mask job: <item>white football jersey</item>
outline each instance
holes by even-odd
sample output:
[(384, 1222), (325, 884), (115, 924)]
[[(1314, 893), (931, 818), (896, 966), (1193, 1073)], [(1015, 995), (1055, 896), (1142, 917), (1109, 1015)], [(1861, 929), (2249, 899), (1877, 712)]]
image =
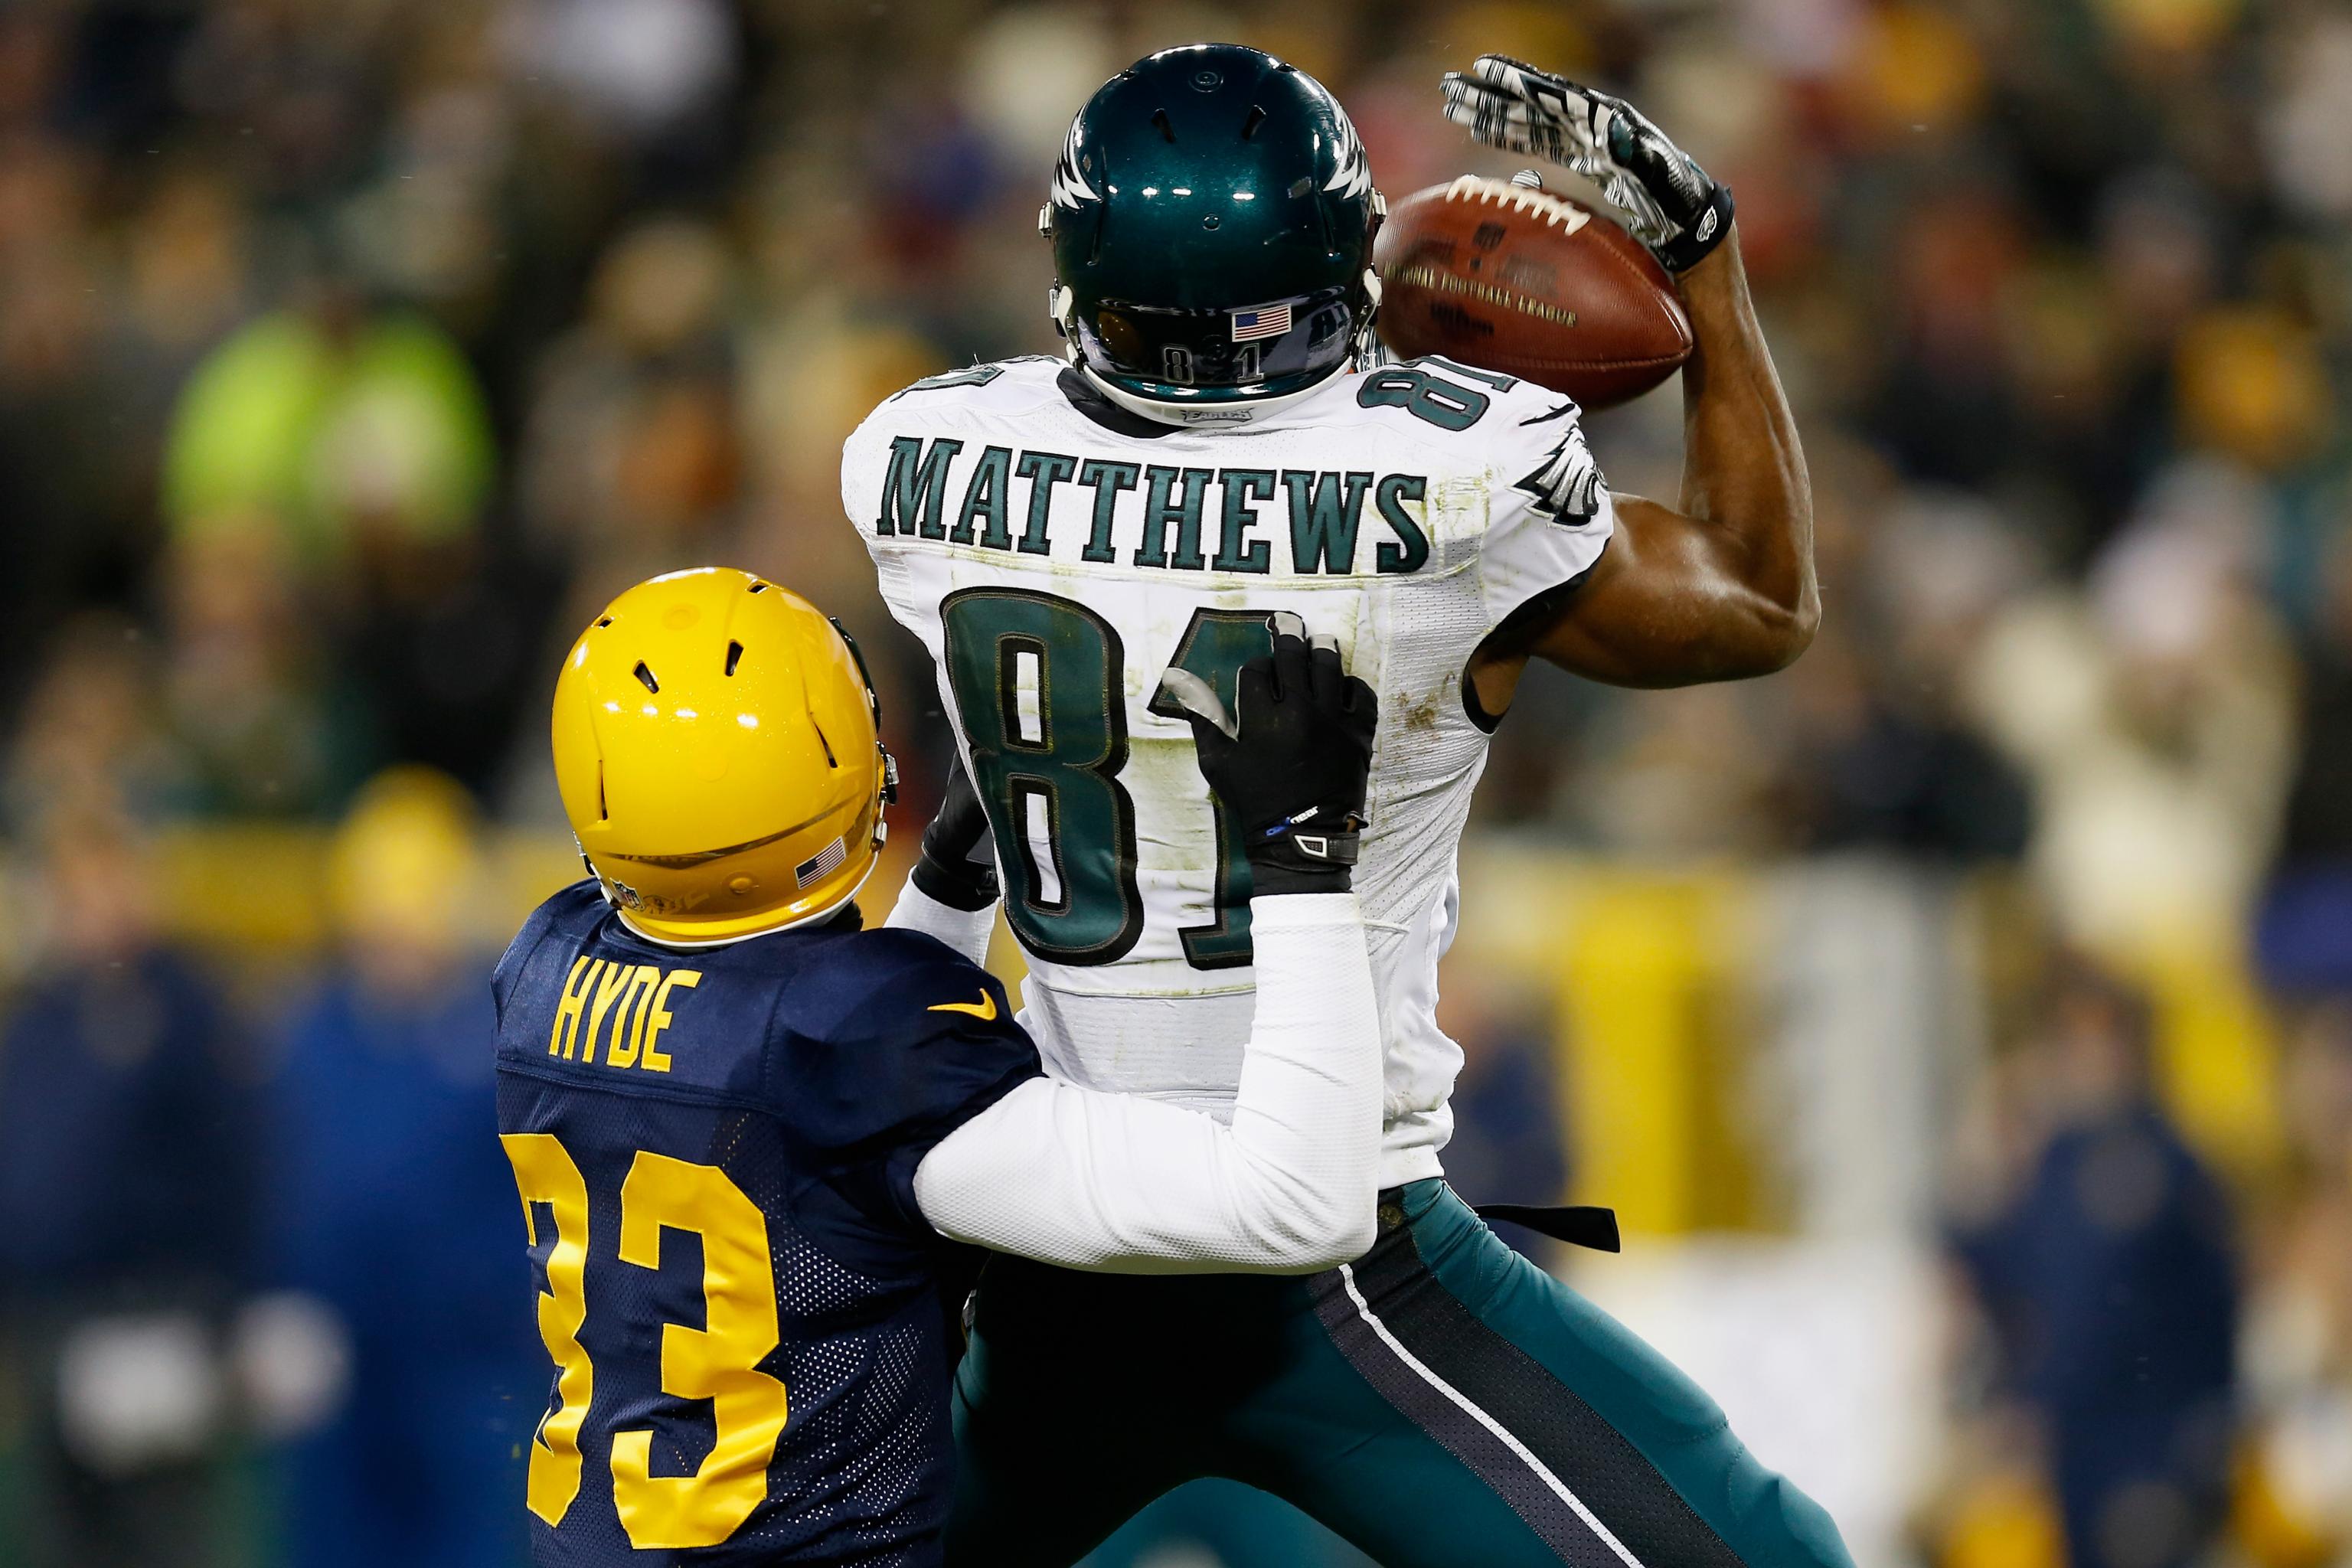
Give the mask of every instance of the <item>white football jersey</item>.
[(886, 401), (845, 443), (844, 500), (874, 557), (885, 601), (929, 650), (995, 837), (1006, 917), (1029, 958), (1024, 1015), (1050, 1071), (1070, 1081), (1222, 1112), (1234, 1096), (1253, 1009), (1245, 860), (1198, 769), (1188, 721), (1156, 693), (1171, 664), (1192, 669), (1233, 702), (1235, 668), (1272, 646), (1267, 615), (1286, 609), (1339, 642), (1346, 666), (1379, 693), (1380, 721), (1356, 889), (1365, 910), (1387, 1050), (1385, 1185), (1437, 1174), (1461, 1052), (1435, 1024), (1436, 967), (1455, 930), (1457, 846), (1489, 739), (1465, 702), (1465, 666), (1484, 637), (1528, 598), (1585, 573), (1612, 534), (1613, 506), (1586, 448), (1574, 404), (1538, 386), (1432, 358), (1342, 374), (1297, 402), (1234, 425), (1160, 426), (1115, 406), (1059, 360), (1027, 357), (930, 378)]

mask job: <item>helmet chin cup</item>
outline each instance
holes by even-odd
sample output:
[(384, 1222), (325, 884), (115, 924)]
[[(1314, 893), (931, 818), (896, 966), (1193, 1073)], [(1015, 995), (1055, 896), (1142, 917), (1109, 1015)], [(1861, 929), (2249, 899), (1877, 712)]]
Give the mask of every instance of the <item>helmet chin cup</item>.
[(1058, 337), (1067, 342), (1075, 342), (1076, 336), (1074, 319), (1075, 306), (1072, 291), (1057, 281), (1049, 290), (1048, 310), (1050, 319)]

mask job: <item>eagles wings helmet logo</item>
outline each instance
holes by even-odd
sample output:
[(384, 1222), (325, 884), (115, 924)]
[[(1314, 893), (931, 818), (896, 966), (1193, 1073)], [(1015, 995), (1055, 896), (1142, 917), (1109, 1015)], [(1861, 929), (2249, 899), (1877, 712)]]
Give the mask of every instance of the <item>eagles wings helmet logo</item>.
[(1333, 99), (1331, 103), (1338, 136), (1334, 173), (1322, 187), (1326, 191), (1339, 191), (1350, 197), (1361, 195), (1372, 188), (1372, 176), (1365, 149), (1349, 119)]
[(1055, 171), (1050, 192), (1050, 200), (1055, 206), (1075, 209), (1088, 202), (1097, 202), (1102, 198), (1091, 186), (1081, 169), (1081, 123), (1074, 120), (1069, 129)]

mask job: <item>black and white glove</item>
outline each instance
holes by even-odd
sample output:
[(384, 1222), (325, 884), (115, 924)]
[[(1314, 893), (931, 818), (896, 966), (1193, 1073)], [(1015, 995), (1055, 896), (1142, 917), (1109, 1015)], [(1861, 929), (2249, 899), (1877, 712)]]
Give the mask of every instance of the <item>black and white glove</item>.
[(1735, 212), (1731, 194), (1625, 101), (1504, 56), (1480, 56), (1468, 73), (1448, 72), (1443, 81), (1445, 116), (1492, 146), (1559, 163), (1598, 184), (1606, 199), (1627, 216), (1627, 228), (1672, 273), (1683, 272), (1710, 253), (1728, 231)]
[(921, 853), (910, 879), (919, 890), (939, 902), (964, 911), (976, 911), (993, 904), (999, 897), (999, 879), (988, 844), (989, 822), (959, 754), (952, 754), (940, 807), (923, 835)]
[(1255, 895), (1348, 891), (1366, 814), (1368, 784), (1377, 719), (1377, 698), (1366, 682), (1344, 671), (1335, 642), (1318, 637), (1310, 647), (1297, 616), (1276, 614), (1273, 654), (1245, 662), (1237, 672), (1235, 710), (1229, 712), (1209, 683), (1188, 671), (1171, 668), (1162, 679), (1161, 693), (1183, 710), (1193, 730), (1201, 771), (1227, 811), (1244, 830)]

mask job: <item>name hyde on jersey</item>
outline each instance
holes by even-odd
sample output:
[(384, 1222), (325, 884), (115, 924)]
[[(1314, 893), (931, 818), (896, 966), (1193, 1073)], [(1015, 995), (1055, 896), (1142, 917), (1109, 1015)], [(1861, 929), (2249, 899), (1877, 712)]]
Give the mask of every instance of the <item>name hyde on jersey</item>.
[[(1053, 556), (1055, 527), (1084, 528), (1080, 561), (1182, 571), (1271, 574), (1281, 549), (1293, 574), (1354, 575), (1362, 544), (1370, 542), (1371, 573), (1412, 574), (1430, 558), (1429, 536), (1407, 506), (1425, 506), (1430, 482), (1426, 475), (1163, 465), (990, 445), (971, 453), (959, 438), (892, 437), (873, 531), (1016, 553)], [(1079, 504), (1055, 510), (1055, 494), (1066, 485)]]
[(559, 992), (547, 1054), (594, 1064), (602, 1037), (605, 1067), (668, 1073), (672, 1059), (659, 1048), (662, 1035), (674, 1022), (670, 1005), (674, 991), (698, 988), (704, 978), (701, 971), (619, 963), (582, 953), (575, 957)]

